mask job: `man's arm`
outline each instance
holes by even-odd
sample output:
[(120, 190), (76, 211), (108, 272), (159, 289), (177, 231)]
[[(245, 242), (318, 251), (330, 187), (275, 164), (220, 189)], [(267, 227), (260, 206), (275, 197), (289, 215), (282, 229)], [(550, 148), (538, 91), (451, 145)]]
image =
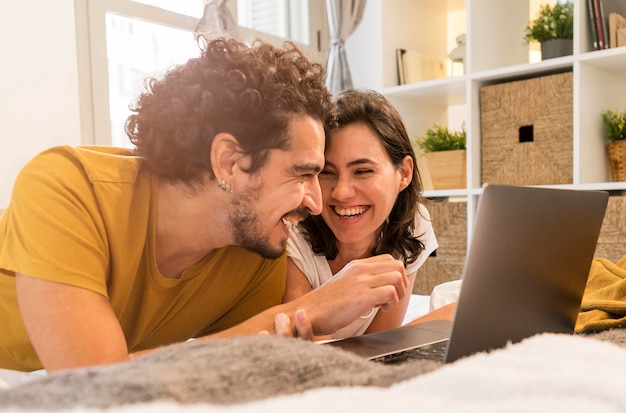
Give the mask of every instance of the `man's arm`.
[[(36, 278), (21, 274), (16, 274), (16, 286), (19, 305), (29, 337), (45, 369), (49, 371), (124, 361), (129, 358), (123, 331), (106, 297), (82, 288)], [(346, 275), (325, 284), (319, 288), (292, 301), (273, 307), (254, 316), (239, 325), (207, 337), (228, 337), (264, 333), (298, 337), (309, 340), (315, 335), (329, 334), (347, 325), (374, 307), (390, 309), (397, 305), (407, 292), (408, 281), (401, 263), (385, 255), (355, 261)], [(132, 355), (139, 355), (148, 352), (143, 351)]]
[[(49, 372), (67, 369), (126, 361), (131, 357), (141, 356), (154, 350), (144, 350), (129, 355), (123, 331), (119, 322), (107, 298), (99, 294), (86, 289), (57, 282), (44, 280), (18, 273), (16, 277), (16, 289), (21, 314), (30, 340), (45, 370)], [(291, 311), (289, 315), (276, 310), (264, 315), (257, 323), (252, 324), (249, 334), (270, 333), (288, 337), (296, 335), (307, 340), (312, 340), (312, 326), (304, 311)]]
[(44, 368), (49, 372), (64, 369), (128, 360), (127, 346), (121, 326), (106, 297), (86, 289), (51, 281), (44, 280), (18, 273), (16, 277), (16, 286), (18, 302), (25, 326), (32, 344)]

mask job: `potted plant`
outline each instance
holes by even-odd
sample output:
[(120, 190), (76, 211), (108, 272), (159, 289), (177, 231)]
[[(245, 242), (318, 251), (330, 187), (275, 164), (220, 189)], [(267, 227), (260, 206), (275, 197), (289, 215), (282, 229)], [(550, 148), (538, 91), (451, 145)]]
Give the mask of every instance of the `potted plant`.
[(423, 154), (433, 182), (434, 189), (443, 189), (466, 188), (466, 133), (464, 125), (460, 131), (450, 130), (446, 127), (436, 123), (425, 131), (425, 137), (417, 138), (415, 142)]
[(624, 111), (607, 109), (601, 114), (604, 133), (609, 142), (607, 148), (611, 172), (612, 180), (617, 182), (626, 181), (626, 107)]
[(525, 34), (524, 39), (527, 44), (534, 40), (541, 44), (542, 59), (545, 59), (568, 55), (571, 55), (573, 50), (573, 2), (570, 0), (559, 1), (553, 6), (547, 4), (540, 6), (537, 16), (525, 29)]

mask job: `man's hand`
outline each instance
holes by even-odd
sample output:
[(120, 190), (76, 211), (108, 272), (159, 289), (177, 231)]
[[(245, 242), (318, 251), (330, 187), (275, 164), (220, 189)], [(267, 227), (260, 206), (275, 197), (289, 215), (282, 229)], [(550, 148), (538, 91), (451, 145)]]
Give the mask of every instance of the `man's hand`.
[[(274, 318), (274, 327), (276, 335), (284, 337), (295, 337), (307, 340), (313, 340), (313, 330), (312, 325), (305, 311), (300, 309), (299, 309), (294, 312), (293, 323), (291, 319), (286, 313), (278, 313)], [(269, 335), (270, 333), (266, 330), (262, 330), (259, 334)]]

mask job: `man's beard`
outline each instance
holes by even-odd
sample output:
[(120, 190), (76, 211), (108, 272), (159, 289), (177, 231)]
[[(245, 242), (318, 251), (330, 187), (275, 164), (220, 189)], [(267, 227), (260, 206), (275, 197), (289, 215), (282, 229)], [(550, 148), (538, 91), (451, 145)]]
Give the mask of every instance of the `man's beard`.
[(284, 252), (286, 243), (282, 243), (279, 247), (272, 247), (270, 234), (263, 234), (258, 225), (260, 221), (257, 213), (254, 207), (258, 200), (256, 193), (260, 192), (260, 188), (253, 188), (239, 194), (233, 194), (232, 205), (233, 209), (229, 214), (229, 222), (232, 229), (233, 237), (236, 244), (260, 255), (264, 258), (271, 259), (279, 258)]

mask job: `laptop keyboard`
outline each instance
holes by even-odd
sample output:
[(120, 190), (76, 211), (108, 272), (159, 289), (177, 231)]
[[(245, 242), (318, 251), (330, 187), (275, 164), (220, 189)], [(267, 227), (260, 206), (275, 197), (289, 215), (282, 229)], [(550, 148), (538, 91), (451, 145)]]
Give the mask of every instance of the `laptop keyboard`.
[(379, 357), (372, 359), (372, 361), (380, 362), (384, 364), (399, 364), (411, 360), (419, 359), (420, 360), (431, 360), (443, 362), (445, 357), (448, 340), (444, 340), (439, 342), (400, 352)]

